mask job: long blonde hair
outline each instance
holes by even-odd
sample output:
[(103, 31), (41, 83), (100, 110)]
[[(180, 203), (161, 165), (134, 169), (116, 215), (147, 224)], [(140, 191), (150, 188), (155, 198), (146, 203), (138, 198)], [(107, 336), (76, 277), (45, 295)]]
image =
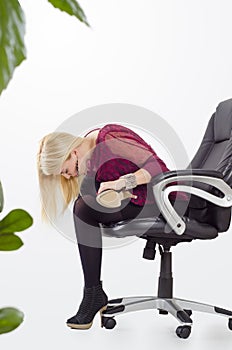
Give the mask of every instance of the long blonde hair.
[(41, 211), (42, 217), (45, 221), (51, 220), (57, 216), (57, 210), (60, 204), (63, 212), (68, 207), (69, 203), (77, 197), (79, 193), (82, 178), (80, 176), (67, 179), (60, 174), (62, 165), (70, 156), (72, 150), (83, 142), (84, 138), (82, 137), (77, 137), (71, 134), (63, 132), (54, 132), (47, 135), (40, 141), (39, 150), (37, 156), (37, 165), (41, 199), (42, 209)]

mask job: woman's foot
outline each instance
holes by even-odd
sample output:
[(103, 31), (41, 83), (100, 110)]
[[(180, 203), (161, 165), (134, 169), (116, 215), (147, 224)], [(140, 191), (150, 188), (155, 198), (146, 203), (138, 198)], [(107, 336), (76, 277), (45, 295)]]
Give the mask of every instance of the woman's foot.
[(100, 312), (100, 317), (103, 310), (107, 309), (108, 298), (102, 288), (102, 284), (100, 281), (100, 284), (89, 288), (84, 287), (84, 295), (81, 303), (79, 307), (78, 311), (75, 316), (72, 317), (67, 320), (67, 326), (76, 329), (88, 329), (92, 326), (93, 320), (97, 312)]

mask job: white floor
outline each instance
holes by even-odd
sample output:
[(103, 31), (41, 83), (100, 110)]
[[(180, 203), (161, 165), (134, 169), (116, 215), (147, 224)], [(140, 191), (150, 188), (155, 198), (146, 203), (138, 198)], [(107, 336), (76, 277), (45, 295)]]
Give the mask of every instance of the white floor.
[[(101, 329), (100, 324), (100, 318), (97, 314), (92, 328), (86, 331), (72, 330), (67, 327), (65, 323), (66, 319), (75, 313), (82, 296), (82, 274), (75, 245), (51, 229), (45, 229), (40, 225), (35, 225), (34, 230), (23, 235), (25, 245), (19, 252), (1, 253), (1, 261), (4, 266), (1, 272), (1, 306), (18, 306), (25, 314), (25, 319), (22, 325), (13, 332), (0, 336), (0, 348), (5, 350), (22, 349), (31, 349), (35, 350), (48, 349), (105, 349), (153, 349), (198, 349), (231, 349), (232, 343), (232, 332), (227, 328), (227, 318), (197, 313), (192, 316), (194, 322), (191, 335), (188, 339), (179, 339), (175, 333), (177, 322), (171, 315), (163, 316), (152, 310), (143, 311), (117, 316), (117, 325), (113, 330)], [(229, 251), (229, 246), (232, 239), (228, 233), (213, 242), (195, 242), (174, 248), (173, 270), (175, 277), (174, 289), (176, 297), (196, 300), (232, 309), (230, 274), (228, 270), (231, 265)], [(126, 296), (147, 295), (156, 294), (159, 263), (160, 258), (158, 254), (155, 262), (142, 259), (143, 240), (138, 240), (134, 243), (118, 249), (109, 249), (104, 251), (102, 277), (105, 288), (110, 298)]]

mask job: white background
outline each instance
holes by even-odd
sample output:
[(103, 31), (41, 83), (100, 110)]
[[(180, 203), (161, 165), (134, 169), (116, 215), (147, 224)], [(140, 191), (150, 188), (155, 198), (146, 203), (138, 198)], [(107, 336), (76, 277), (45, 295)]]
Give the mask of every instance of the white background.
[[(25, 321), (16, 331), (0, 336), (0, 347), (4, 350), (53, 348), (58, 349), (78, 348), (89, 349), (94, 348), (128, 349), (181, 348), (196, 349), (215, 348), (231, 349), (232, 333), (227, 329), (227, 319), (197, 313), (193, 316), (194, 324), (191, 336), (187, 341), (175, 336), (176, 321), (170, 316), (159, 316), (157, 312), (145, 311), (118, 317), (118, 326), (112, 331), (99, 328), (98, 314), (90, 331), (73, 331), (66, 327), (65, 320), (76, 312), (82, 296), (83, 279), (76, 246), (53, 229), (40, 223), (39, 196), (36, 172), (36, 154), (39, 140), (46, 134), (54, 130), (70, 116), (86, 108), (107, 103), (128, 103), (147, 108), (161, 116), (173, 127), (185, 146), (191, 159), (199, 145), (209, 118), (220, 101), (231, 98), (232, 79), (231, 18), (232, 5), (230, 0), (152, 0), (138, 1), (86, 0), (81, 3), (92, 28), (88, 28), (75, 19), (55, 9), (44, 0), (20, 0), (27, 19), (27, 60), (17, 69), (11, 82), (0, 98), (1, 134), (0, 140), (1, 158), (0, 174), (5, 194), (5, 206), (2, 216), (14, 208), (23, 208), (29, 211), (34, 219), (34, 226), (20, 235), (25, 244), (19, 251), (0, 254), (1, 267), (0, 306), (16, 306), (25, 312)], [(173, 270), (175, 274), (174, 291), (176, 296), (200, 301), (232, 309), (230, 273), (231, 263), (230, 259), (232, 239), (229, 231), (213, 241), (183, 244), (175, 248)], [(156, 295), (159, 259), (154, 262), (142, 259), (144, 241), (140, 240), (121, 248), (104, 251), (102, 275), (105, 290), (111, 298), (130, 295)]]

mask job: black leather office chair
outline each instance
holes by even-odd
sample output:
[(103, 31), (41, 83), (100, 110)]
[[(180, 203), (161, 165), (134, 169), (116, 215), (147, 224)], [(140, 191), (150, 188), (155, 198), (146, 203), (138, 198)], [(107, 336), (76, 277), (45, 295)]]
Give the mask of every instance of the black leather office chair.
[[(227, 231), (230, 224), (232, 200), (232, 134), (232, 98), (219, 104), (209, 122), (201, 144), (189, 167), (184, 170), (170, 171), (157, 176), (152, 179), (154, 195), (161, 214), (157, 217), (139, 218), (129, 221), (124, 221), (108, 225), (101, 225), (102, 234), (107, 236), (122, 237), (134, 235), (146, 240), (146, 245), (144, 249), (143, 258), (151, 260), (155, 258), (155, 249), (157, 244), (161, 257), (161, 264), (157, 296), (131, 297), (122, 297), (109, 301), (107, 309), (103, 312), (102, 321), (102, 326), (110, 330), (116, 325), (115, 316), (134, 311), (148, 309), (158, 309), (160, 314), (172, 314), (180, 324), (175, 331), (180, 338), (187, 338), (191, 332), (192, 321), (191, 317), (192, 311), (199, 311), (228, 317), (228, 328), (232, 331), (232, 311), (210, 305), (173, 297), (172, 258), (171, 247), (183, 242), (190, 242), (196, 239), (207, 240), (217, 238), (219, 233)], [(186, 207), (177, 202), (170, 202), (168, 196), (171, 191), (178, 190), (188, 193), (190, 200)]]

